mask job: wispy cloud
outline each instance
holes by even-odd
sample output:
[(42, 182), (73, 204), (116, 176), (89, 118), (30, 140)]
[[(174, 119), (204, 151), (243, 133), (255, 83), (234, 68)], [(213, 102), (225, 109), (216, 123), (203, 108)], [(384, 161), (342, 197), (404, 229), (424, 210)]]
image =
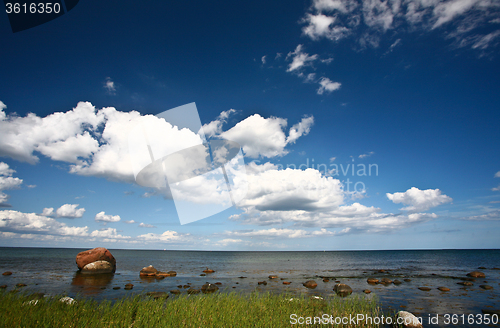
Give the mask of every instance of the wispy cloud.
[(116, 95), (116, 86), (114, 82), (112, 81), (110, 77), (107, 77), (104, 82), (103, 85), (104, 88), (109, 95)]

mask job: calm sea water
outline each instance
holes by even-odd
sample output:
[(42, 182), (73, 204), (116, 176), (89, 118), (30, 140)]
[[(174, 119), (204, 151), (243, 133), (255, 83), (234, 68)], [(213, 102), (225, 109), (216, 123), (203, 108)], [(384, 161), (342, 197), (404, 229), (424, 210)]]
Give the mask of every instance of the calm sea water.
[[(362, 290), (369, 289), (373, 292), (363, 297), (377, 297), (385, 309), (406, 310), (426, 318), (430, 315), (481, 313), (481, 309), (500, 309), (500, 271), (494, 268), (500, 268), (500, 250), (425, 250), (369, 251), (295, 252), (223, 252), (189, 251), (110, 250), (117, 261), (117, 269), (114, 275), (87, 276), (78, 274), (75, 258), (82, 249), (26, 248), (0, 248), (0, 272), (13, 271), (13, 276), (0, 276), (0, 285), (7, 285), (7, 291), (14, 289), (17, 283), (28, 284), (23, 290), (100, 299), (114, 299), (149, 291), (168, 291), (189, 283), (196, 288), (207, 282), (222, 282), (222, 292), (235, 291), (244, 293), (254, 291), (288, 292), (296, 294), (333, 295), (334, 280), (350, 285), (356, 294), (365, 295)], [(178, 275), (160, 280), (139, 278), (139, 271), (150, 264), (159, 270), (165, 271), (174, 270)], [(486, 278), (475, 281), (474, 286), (465, 288), (457, 284), (467, 273), (480, 267), (487, 268), (479, 270), (486, 274)], [(398, 286), (368, 285), (366, 281), (368, 277), (399, 279), (412, 279)], [(319, 285), (316, 289), (310, 290), (302, 286), (302, 282), (313, 278)], [(272, 273), (293, 283), (287, 286), (279, 279), (271, 281), (267, 278)], [(206, 267), (213, 269), (215, 273), (205, 276), (199, 276)], [(134, 289), (128, 292), (123, 289), (125, 283), (134, 283)], [(422, 285), (433, 288), (428, 293), (417, 289)], [(450, 288), (450, 292), (441, 292), (437, 290), (440, 285)], [(258, 286), (257, 281), (268, 280), (268, 286)], [(485, 290), (479, 287), (484, 284), (492, 286), (493, 290)], [(321, 277), (329, 277), (332, 282), (324, 283)], [(118, 291), (112, 287), (122, 287)], [(386, 272), (379, 273), (380, 268)]]

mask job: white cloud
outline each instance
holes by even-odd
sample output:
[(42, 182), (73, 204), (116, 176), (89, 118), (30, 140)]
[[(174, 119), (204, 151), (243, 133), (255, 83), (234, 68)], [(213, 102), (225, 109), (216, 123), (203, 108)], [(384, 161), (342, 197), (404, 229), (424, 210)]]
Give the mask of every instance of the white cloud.
[(500, 185), (497, 187), (495, 187), (490, 190), (494, 191), (500, 191)]
[(266, 56), (264, 56), (261, 58), (262, 64), (266, 64)]
[(229, 109), (231, 110), (221, 112), (219, 116), (213, 121), (207, 124), (203, 125), (202, 129), (204, 133), (207, 138), (220, 135), (222, 132), (222, 128), (223, 124), (227, 122), (227, 120), (231, 114), (236, 113), (236, 110), (232, 109)]
[(293, 126), (290, 130), (290, 134), (287, 139), (283, 130), (287, 124), (287, 120), (282, 118), (272, 117), (268, 118), (264, 118), (257, 113), (237, 123), (233, 128), (219, 134), (222, 138), (234, 141), (240, 144), (246, 156), (256, 158), (260, 156), (265, 157), (283, 156), (289, 152), (285, 148), (288, 144), (296, 141), (300, 136), (308, 134), (313, 121), (313, 116), (306, 117), (299, 123)]
[(499, 171), (493, 176), (496, 178), (500, 178), (500, 171)]
[(290, 63), (289, 68), (288, 66), (287, 72), (292, 72), (298, 70), (303, 67), (309, 65), (317, 59), (318, 59), (318, 55), (314, 55), (310, 56), (302, 51), (303, 47), (303, 45), (298, 45), (294, 51), (295, 52), (289, 52), (286, 58), (288, 58), (286, 59), (292, 58), (292, 63)]
[(148, 228), (157, 228), (153, 225), (144, 223), (140, 223), (139, 226), (139, 227)]
[(95, 219), (95, 221), (112, 222), (117, 222), (121, 219), (119, 215), (111, 216), (113, 215), (106, 215), (104, 211), (103, 211), (96, 214)]
[(109, 242), (115, 241), (123, 239), (129, 239), (132, 237), (128, 236), (124, 236), (119, 234), (115, 228), (103, 228), (105, 229), (95, 230), (90, 233), (90, 237), (93, 237), (102, 238)]
[(18, 233), (28, 233), (43, 234), (67, 236), (87, 236), (88, 227), (74, 227), (68, 226), (64, 223), (61, 223), (52, 218), (38, 215), (34, 213), (25, 213), (9, 210), (0, 211), (0, 231), (4, 231)]
[(103, 86), (107, 93), (111, 95), (115, 95), (116, 93), (116, 88), (115, 84), (111, 79), (110, 77), (107, 77), (104, 82)]
[(65, 204), (56, 210), (56, 213), (57, 217), (68, 218), (81, 218), (85, 212), (85, 208), (76, 209), (80, 205), (78, 204)]
[(358, 158), (362, 159), (368, 157), (372, 156), (374, 153), (372, 150), (371, 152), (367, 152), (369, 153), (359, 155)]
[(433, 189), (421, 190), (415, 187), (413, 187), (405, 192), (397, 192), (393, 194), (389, 193), (386, 194), (389, 200), (390, 200), (397, 204), (400, 203), (410, 205), (401, 209), (412, 212), (416, 212), (425, 211), (429, 209), (452, 201), (452, 198), (446, 195), (441, 194), (441, 190), (437, 189)]
[[(301, 229), (283, 229), (269, 228), (271, 229), (255, 230), (231, 231), (226, 231), (224, 234), (228, 236), (241, 237), (253, 237), (276, 238), (306, 238), (310, 237), (331, 236), (337, 235), (340, 233), (329, 231), (326, 229), (315, 230), (309, 231)], [(351, 229), (347, 228), (343, 233), (347, 232)]]
[(319, 82), (320, 86), (317, 91), (317, 94), (321, 95), (322, 94), (325, 92), (329, 93), (336, 90), (340, 89), (341, 85), (341, 83), (332, 81), (328, 78), (324, 77), (322, 77)]
[(123, 222), (126, 222), (124, 223), (131, 224), (136, 223), (136, 221), (134, 220), (127, 220)]
[(44, 208), (42, 212), (42, 216), (52, 216), (56, 213), (54, 213), (54, 208)]
[[(445, 38), (456, 38), (458, 46), (470, 46), (475, 49), (483, 50), (491, 46), (496, 38), (500, 36), (500, 30), (489, 31), (485, 33), (485, 27), (490, 28), (492, 24), (500, 21), (500, 7), (497, 1), (487, 0), (375, 0), (313, 0), (312, 5), (300, 22), (305, 25), (302, 30), (303, 34), (314, 40), (326, 38), (336, 42), (347, 37), (353, 36), (362, 46), (378, 47), (381, 36), (393, 29), (398, 28), (398, 32), (409, 32), (419, 31), (428, 32), (439, 29)], [(393, 43), (386, 53), (390, 52), (397, 43)], [(403, 33), (398, 33), (399, 37)]]
[[(24, 181), (16, 177), (12, 177), (12, 174), (16, 172), (15, 170), (9, 168), (9, 165), (3, 162), (0, 162), (0, 207), (11, 207), (7, 202), (10, 196), (2, 192), (5, 190), (18, 189)], [(4, 103), (0, 104), (1, 105)]]
[(174, 231), (166, 231), (161, 234), (157, 234), (151, 233), (140, 235), (136, 238), (139, 240), (154, 242), (175, 243), (173, 242), (180, 243), (188, 243), (192, 241), (193, 237), (189, 234), (185, 234)]
[(472, 216), (471, 216), (464, 218), (468, 220), (481, 221), (496, 220), (500, 220), (500, 210), (495, 210), (488, 213), (482, 215)]

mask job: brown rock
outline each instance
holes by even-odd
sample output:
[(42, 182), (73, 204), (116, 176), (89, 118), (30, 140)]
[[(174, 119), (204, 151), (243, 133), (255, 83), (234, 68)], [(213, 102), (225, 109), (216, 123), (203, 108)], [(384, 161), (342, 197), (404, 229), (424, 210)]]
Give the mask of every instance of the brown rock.
[(112, 290), (117, 290), (121, 289), (121, 287), (117, 286), (112, 288), (114, 289)]
[(19, 283), (15, 285), (18, 287), (22, 287), (27, 286), (27, 285), (23, 283)]
[(394, 285), (398, 285), (402, 284), (402, 282), (398, 280), (394, 280), (393, 283)]
[(265, 281), (262, 281), (258, 282), (258, 285), (267, 285), (267, 282)]
[(190, 285), (187, 285), (187, 284), (182, 287), (185, 289), (190, 288)]
[(372, 292), (370, 290), (366, 289), (362, 291), (366, 294), (370, 294)]
[(450, 289), (446, 287), (438, 287), (437, 289), (444, 292), (450, 291)]
[(305, 282), (304, 281), (303, 286), (304, 286), (308, 288), (313, 289), (317, 287), (317, 283), (313, 280), (309, 280)]
[(170, 290), (170, 294), (171, 292), (172, 294), (177, 295), (181, 294), (181, 291), (178, 289), (173, 289), (175, 290)]
[(392, 283), (393, 281), (391, 279), (387, 278), (382, 278), (380, 281), (381, 284), (388, 285)]
[(220, 282), (217, 282), (214, 284), (219, 286), (223, 284)]
[(8, 271), (5, 272), (1, 274), (5, 276), (12, 275), (12, 272)]
[(279, 277), (276, 275), (269, 275), (269, 277), (267, 278), (272, 279), (276, 279)]
[(286, 285), (290, 285), (291, 283), (292, 282), (284, 281), (283, 280), (283, 284)]
[(201, 291), (199, 289), (191, 288), (190, 287), (187, 291), (188, 294), (197, 294)]
[(478, 269), (482, 270), (487, 269), (487, 268), (483, 266), (479, 266), (481, 267), (478, 267)]
[(116, 268), (116, 261), (112, 254), (107, 249), (102, 247), (98, 247), (93, 249), (84, 251), (77, 254), (76, 259), (76, 264), (81, 271), (87, 264), (98, 261), (106, 261), (110, 263), (113, 268), (113, 273)]
[(207, 274), (204, 273), (200, 274), (200, 276), (207, 276), (205, 275)]
[(473, 286), (473, 283), (469, 281), (464, 281), (456, 283), (464, 286)]
[(248, 277), (241, 276), (237, 278), (243, 279)]
[(177, 285), (177, 288), (183, 288), (183, 285)]
[(207, 283), (202, 286), (201, 290), (204, 294), (211, 293), (215, 292), (219, 290), (219, 288), (214, 284)]
[(7, 288), (7, 285), (2, 285), (1, 284), (0, 289), (4, 289)]
[(169, 273), (160, 271), (158, 271), (155, 273), (155, 277), (158, 279), (164, 279), (165, 277), (169, 277), (170, 275)]
[(367, 283), (371, 284), (375, 284), (379, 283), (379, 280), (375, 278), (368, 278), (367, 281)]
[(134, 285), (130, 283), (126, 284), (124, 289), (126, 290), (130, 290), (133, 289)]
[(112, 273), (115, 271), (115, 267), (110, 262), (103, 260), (100, 260), (86, 264), (81, 270), (81, 274), (95, 274), (108, 273)]
[(380, 269), (379, 271), (378, 269), (378, 273), (383, 273), (386, 271), (384, 269)]
[(166, 272), (168, 273), (170, 277), (175, 277), (177, 275), (176, 271), (170, 271)]
[(411, 282), (411, 279), (407, 278), (403, 280), (406, 282)]
[(432, 289), (428, 287), (418, 287), (419, 290), (425, 291), (429, 291)]
[(475, 271), (468, 273), (467, 276), (475, 278), (485, 278), (485, 274), (481, 272), (477, 271)]
[(208, 267), (204, 270), (202, 271), (205, 273), (214, 273), (215, 271), (211, 269), (208, 268)]
[(323, 282), (326, 282), (324, 283), (329, 282), (329, 279), (327, 278), (323, 278)]
[(348, 296), (348, 295), (352, 294), (352, 288), (349, 286), (345, 284), (339, 283), (341, 284), (336, 284), (333, 289), (336, 293), (338, 295), (342, 297)]
[(147, 266), (149, 267), (144, 267), (140, 272), (140, 276), (153, 277), (155, 276), (158, 271), (159, 270), (155, 269), (152, 265)]
[(486, 290), (490, 290), (494, 288), (493, 287), (489, 285), (480, 285), (479, 287)]

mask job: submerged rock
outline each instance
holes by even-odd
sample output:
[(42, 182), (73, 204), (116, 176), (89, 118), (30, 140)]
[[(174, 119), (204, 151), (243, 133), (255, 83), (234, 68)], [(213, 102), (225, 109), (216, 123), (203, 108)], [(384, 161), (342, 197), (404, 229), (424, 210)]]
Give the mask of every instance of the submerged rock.
[(383, 278), (380, 280), (380, 284), (388, 285), (393, 283), (393, 281), (391, 279), (387, 278)]
[(428, 287), (418, 287), (419, 290), (425, 291), (429, 291), (432, 289)]
[(480, 285), (479, 287), (486, 290), (490, 290), (494, 288), (493, 287), (489, 285)]
[(12, 275), (12, 272), (8, 271), (4, 272), (3, 271), (2, 275), (7, 276)]
[(84, 251), (77, 254), (76, 258), (76, 262), (78, 269), (82, 270), (84, 267), (90, 263), (98, 261), (105, 261), (109, 262), (112, 268), (113, 272), (115, 271), (116, 267), (116, 261), (112, 254), (111, 254), (109, 250), (103, 247), (98, 247), (93, 249)]
[(168, 272), (169, 276), (174, 277), (177, 275), (176, 271), (168, 271), (167, 274)]
[(464, 281), (456, 283), (464, 286), (473, 286), (473, 283), (469, 281)]
[(262, 281), (258, 282), (258, 285), (267, 285), (267, 282), (265, 281)]
[(291, 283), (292, 282), (284, 281), (283, 280), (283, 284), (286, 285), (290, 285)]
[(130, 283), (126, 284), (124, 289), (126, 290), (130, 290), (133, 289), (134, 285)]
[(468, 273), (467, 276), (475, 278), (485, 278), (485, 274), (481, 272), (477, 271), (475, 271)]
[(375, 284), (379, 283), (379, 280), (375, 278), (368, 278), (367, 281), (367, 283), (371, 284)]
[(444, 287), (438, 287), (437, 289), (444, 292), (449, 291), (450, 291), (450, 288)]
[(341, 284), (336, 284), (333, 289), (336, 293), (338, 295), (342, 297), (348, 296), (348, 295), (352, 294), (352, 288), (349, 286), (345, 284), (339, 283)]
[(170, 290), (170, 294), (171, 292), (172, 294), (177, 295), (181, 294), (181, 291), (178, 289), (173, 289), (175, 290)]
[(303, 286), (304, 286), (308, 288), (313, 289), (317, 287), (317, 283), (313, 280), (309, 280), (305, 282), (304, 281)]
[(211, 269), (208, 268), (208, 267), (204, 270), (202, 271), (205, 273), (214, 273), (215, 271)]
[(371, 292), (371, 290), (366, 289), (362, 291), (366, 294), (370, 294)]

